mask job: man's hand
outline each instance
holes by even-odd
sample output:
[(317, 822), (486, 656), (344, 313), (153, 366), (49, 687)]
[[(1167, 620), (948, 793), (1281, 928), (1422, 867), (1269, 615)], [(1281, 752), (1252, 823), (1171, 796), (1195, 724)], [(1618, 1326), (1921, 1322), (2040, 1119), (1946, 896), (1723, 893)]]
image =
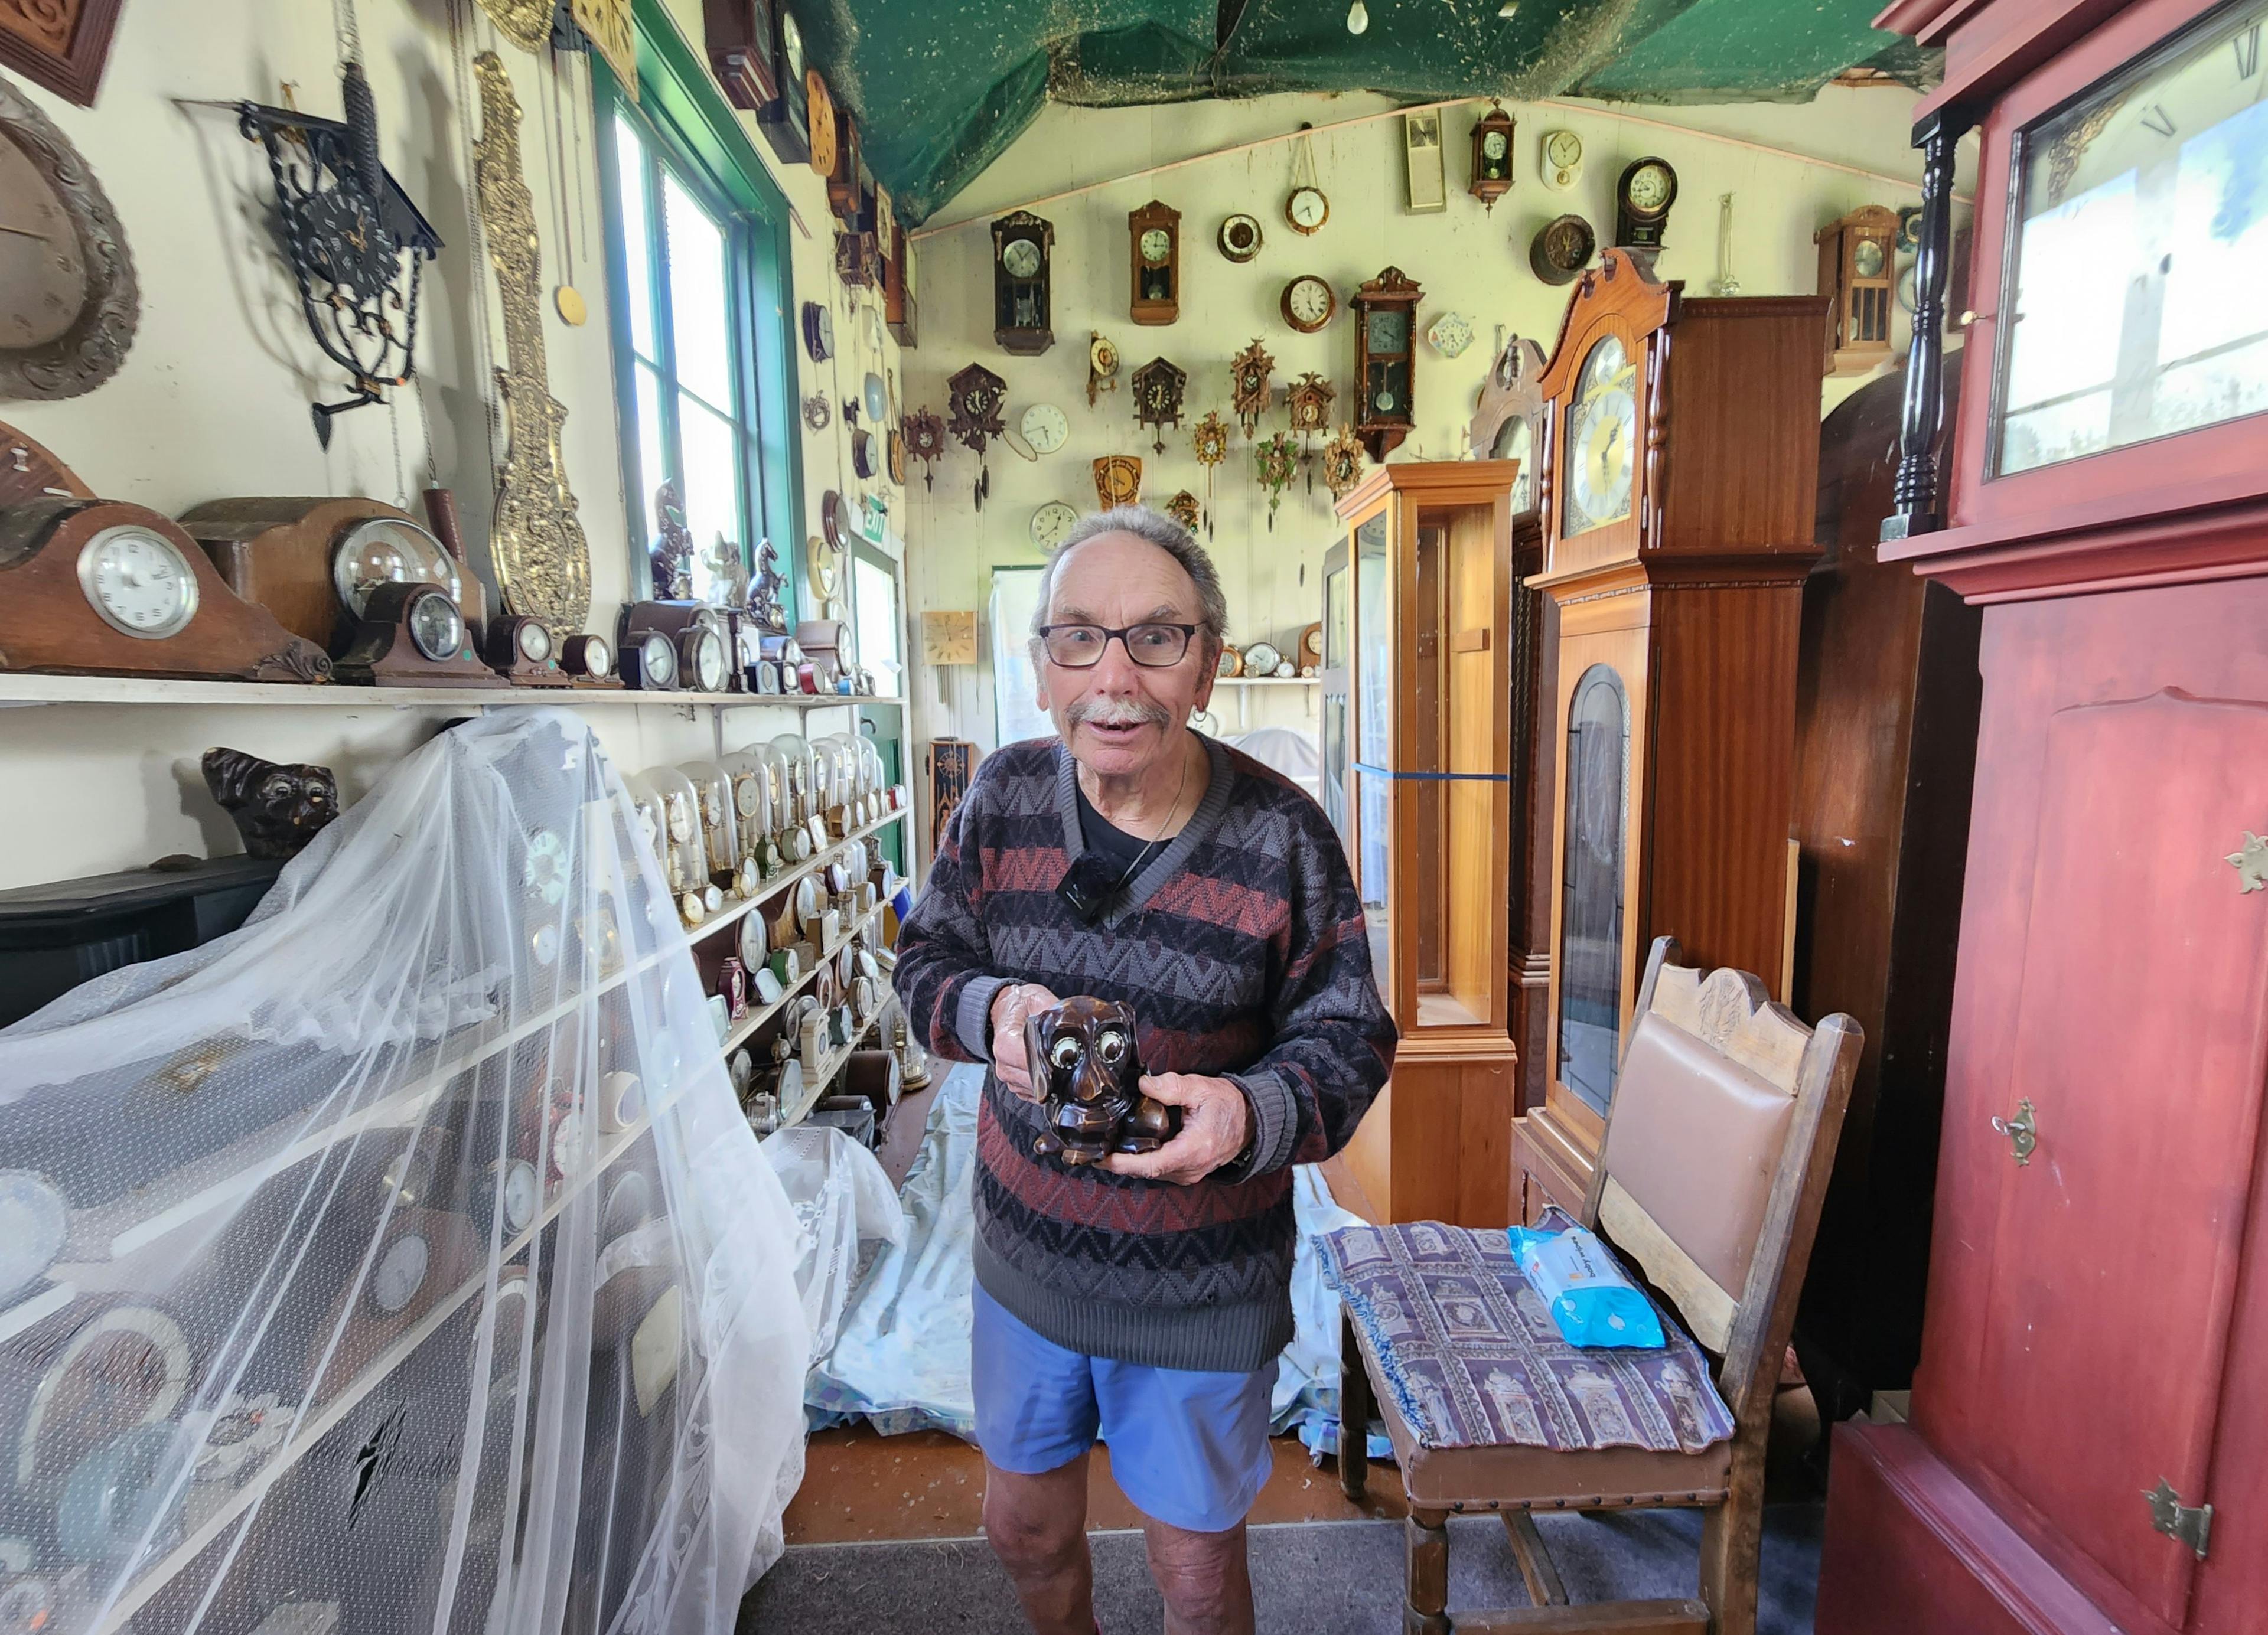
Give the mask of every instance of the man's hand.
[(1242, 1149), (1250, 1129), (1250, 1111), (1243, 1092), (1231, 1081), (1219, 1077), (1168, 1073), (1142, 1077), (1139, 1089), (1160, 1103), (1182, 1109), (1182, 1131), (1158, 1151), (1145, 1155), (1113, 1154), (1104, 1166), (1116, 1175), (1185, 1184), (1195, 1183), (1233, 1160)]
[(996, 993), (990, 1008), (992, 1066), (996, 1078), (1014, 1095), (1035, 1104), (1045, 1100), (1045, 1090), (1034, 1085), (1026, 1052), (1025, 1019), (1061, 1003), (1059, 997), (1040, 984), (1011, 983)]

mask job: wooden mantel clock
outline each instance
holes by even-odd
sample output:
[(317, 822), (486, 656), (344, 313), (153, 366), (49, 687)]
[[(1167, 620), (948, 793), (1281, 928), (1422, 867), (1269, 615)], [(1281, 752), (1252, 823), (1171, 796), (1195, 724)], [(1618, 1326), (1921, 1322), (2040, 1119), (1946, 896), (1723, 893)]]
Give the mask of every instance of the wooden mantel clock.
[[(1916, 106), (1925, 187), (1898, 477), (1880, 553), (1981, 605), (1981, 710), (1938, 1146), (1926, 1314), (1908, 1422), (1837, 1427), (1815, 1624), (1821, 1634), (2240, 1635), (2268, 1615), (2268, 327), (2258, 296), (2268, 246), (2268, 0), (1902, 0), (1876, 23), (1945, 53), (1945, 82)], [(1947, 292), (1954, 144), (1978, 128), (1971, 287)], [(1943, 367), (1962, 373), (1942, 503), (1933, 455)], [(1962, 350), (1940, 352), (1945, 309), (1974, 311)]]
[(1541, 387), (1545, 404), (1539, 502), (1545, 541), (1545, 571), (1533, 582), (1557, 607), (1556, 686), (1548, 738), (1557, 774), (1548, 890), (1552, 911), (1548, 1032), (1541, 1104), (1532, 1099), (1513, 1139), (1529, 1214), (1549, 1202), (1579, 1209), (1591, 1179), (1646, 950), (1656, 935), (1675, 935), (1696, 964), (1753, 971), (1778, 990), (1788, 957), (1789, 844), (1801, 583), (1814, 560), (1820, 344), (1828, 304), (1819, 297), (1685, 299), (1681, 284), (1656, 281), (1645, 257), (1616, 248), (1577, 282)]

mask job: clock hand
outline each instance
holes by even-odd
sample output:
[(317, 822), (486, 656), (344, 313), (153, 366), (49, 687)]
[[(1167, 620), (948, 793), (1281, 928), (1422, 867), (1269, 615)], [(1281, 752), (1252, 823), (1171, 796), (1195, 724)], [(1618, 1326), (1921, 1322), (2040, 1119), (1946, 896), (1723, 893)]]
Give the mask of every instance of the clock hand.
[(51, 241), (50, 236), (33, 230), (0, 223), (0, 233), (32, 238), (43, 243)]

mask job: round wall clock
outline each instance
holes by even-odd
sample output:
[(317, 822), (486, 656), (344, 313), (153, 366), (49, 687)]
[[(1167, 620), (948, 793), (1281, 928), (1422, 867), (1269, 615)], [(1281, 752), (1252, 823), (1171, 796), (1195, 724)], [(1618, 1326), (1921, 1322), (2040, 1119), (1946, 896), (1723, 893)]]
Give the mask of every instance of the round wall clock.
[(5, 82), (0, 84), (0, 398), (44, 400), (75, 398), (99, 386), (120, 369), (138, 325), (139, 300), (135, 268), (116, 214), (85, 159), (55, 124)]
[(1313, 334), (1326, 326), (1335, 314), (1336, 300), (1335, 290), (1328, 282), (1315, 275), (1307, 275), (1293, 278), (1285, 287), (1278, 304), (1286, 325), (1303, 334)]
[(1570, 190), (1580, 178), (1584, 150), (1580, 137), (1571, 130), (1561, 128), (1545, 132), (1542, 138), (1539, 178), (1546, 187), (1557, 191)]
[(1472, 343), (1473, 333), (1470, 322), (1464, 315), (1453, 311), (1445, 312), (1437, 318), (1427, 332), (1428, 340), (1445, 357), (1457, 357)]
[(1067, 417), (1061, 409), (1048, 404), (1035, 404), (1026, 409), (1020, 420), (1019, 428), (1024, 438), (1036, 453), (1045, 455), (1059, 450), (1067, 442), (1069, 429)]
[(869, 421), (879, 426), (888, 419), (889, 400), (884, 381), (878, 372), (870, 371), (865, 374), (863, 385), (865, 410)]
[(1312, 235), (1320, 231), (1328, 220), (1329, 207), (1328, 200), (1320, 188), (1313, 186), (1303, 186), (1295, 188), (1287, 198), (1285, 211), (1288, 224), (1303, 235)]
[(1254, 216), (1240, 212), (1226, 218), (1219, 229), (1218, 245), (1221, 254), (1232, 263), (1243, 264), (1254, 259), (1263, 246), (1263, 236), (1261, 225)]
[(838, 136), (836, 109), (829, 89), (816, 66), (806, 69), (806, 83), (810, 161), (813, 170), (822, 177), (830, 177), (836, 168)]
[(821, 303), (806, 300), (801, 309), (802, 330), (807, 353), (813, 362), (823, 362), (834, 355), (834, 332), (830, 308)]
[(862, 480), (872, 480), (876, 472), (873, 436), (862, 427), (852, 433), (852, 451), (854, 471)]
[(1078, 513), (1071, 506), (1059, 501), (1051, 501), (1041, 506), (1035, 513), (1029, 524), (1030, 535), (1035, 544), (1046, 550), (1054, 550), (1079, 520)]
[(836, 593), (843, 543), (831, 531), (827, 537), (813, 536), (806, 540), (806, 563), (814, 590), (821, 600), (832, 599)]
[(1596, 247), (1595, 232), (1583, 217), (1571, 214), (1559, 216), (1539, 230), (1530, 245), (1529, 258), (1531, 268), (1540, 280), (1548, 284), (1563, 285), (1571, 282), (1588, 263)]

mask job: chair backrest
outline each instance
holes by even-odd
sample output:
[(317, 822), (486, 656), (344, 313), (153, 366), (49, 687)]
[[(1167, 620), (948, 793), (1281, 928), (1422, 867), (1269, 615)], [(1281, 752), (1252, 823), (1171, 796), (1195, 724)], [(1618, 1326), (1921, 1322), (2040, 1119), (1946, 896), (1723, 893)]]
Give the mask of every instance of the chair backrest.
[(1585, 1215), (1671, 1301), (1701, 1345), (1724, 1358), (1719, 1387), (1738, 1417), (1750, 1410), (1760, 1364), (1768, 1354), (1776, 1383), (1864, 1035), (1855, 1021), (1838, 1013), (1812, 1029), (1769, 998), (1756, 977), (1728, 968), (1708, 972), (1679, 964), (1674, 938), (1654, 942), (1621, 1067)]

